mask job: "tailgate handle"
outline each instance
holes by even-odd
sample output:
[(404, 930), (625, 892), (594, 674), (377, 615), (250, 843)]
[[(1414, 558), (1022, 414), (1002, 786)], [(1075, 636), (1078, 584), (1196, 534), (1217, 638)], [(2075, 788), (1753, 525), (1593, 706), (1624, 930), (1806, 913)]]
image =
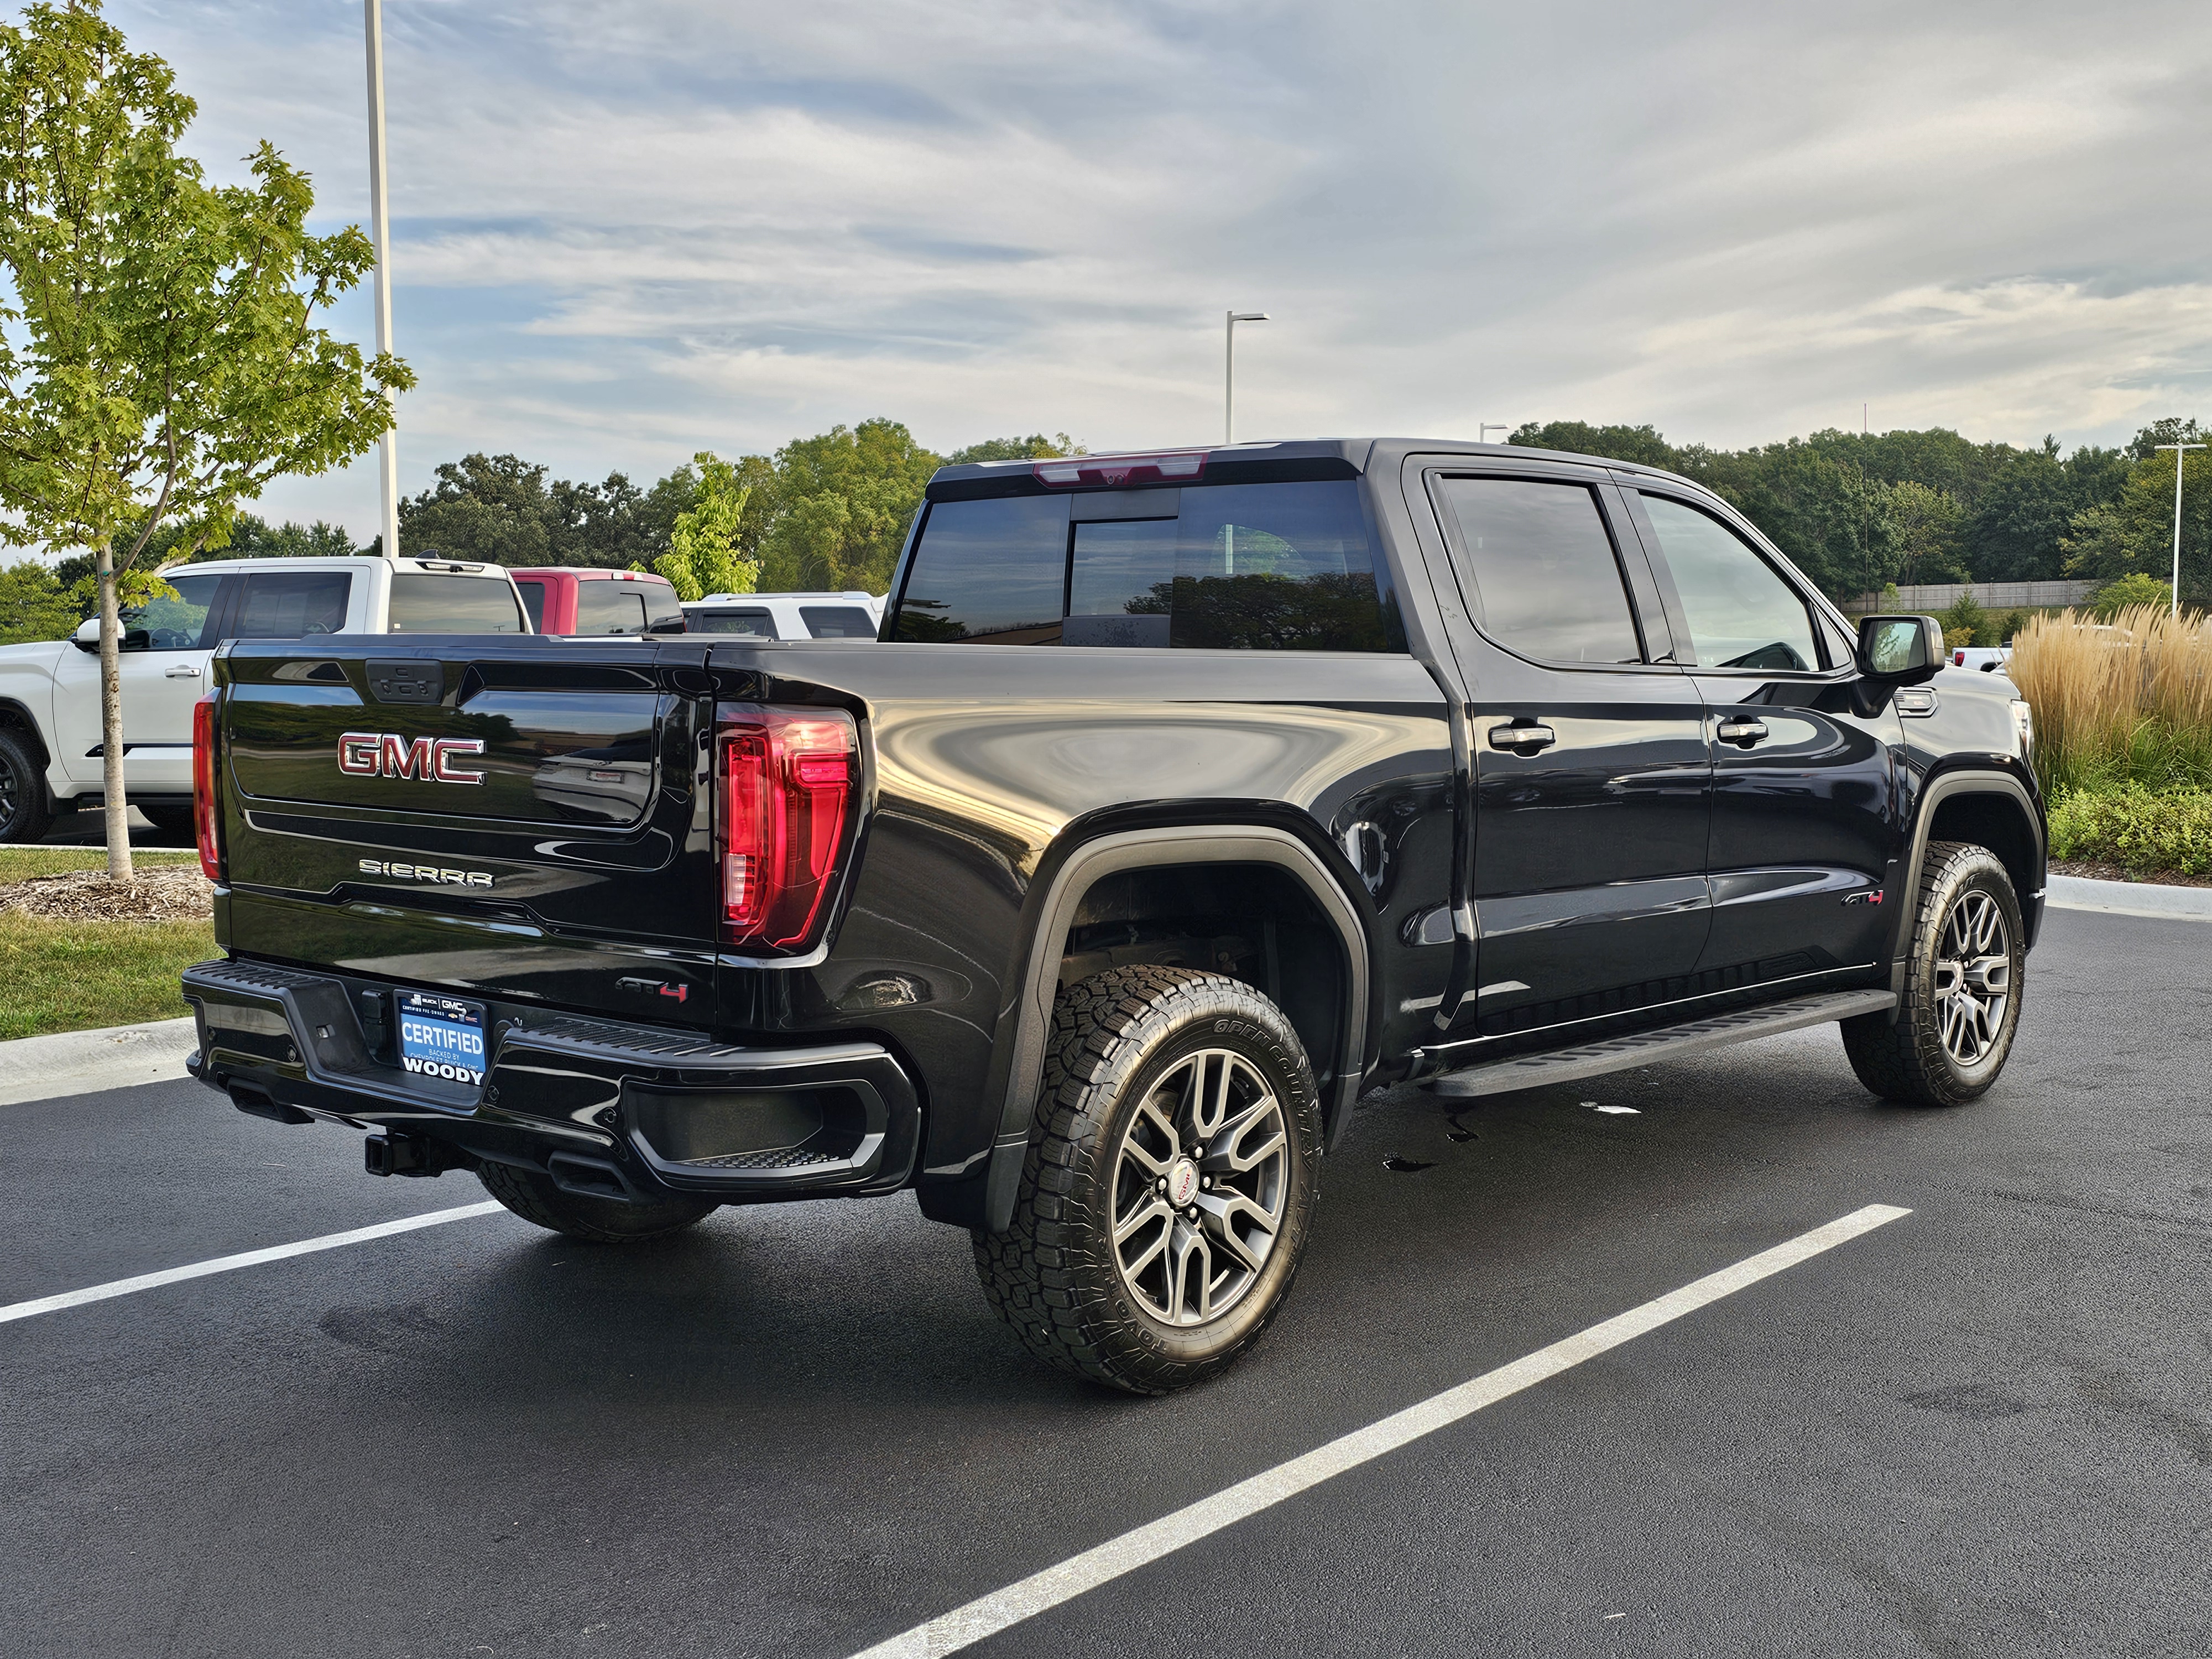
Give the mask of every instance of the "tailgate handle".
[(366, 670), (371, 695), (380, 702), (405, 704), (436, 704), (442, 700), (444, 686), (443, 665), (435, 659), (372, 659)]

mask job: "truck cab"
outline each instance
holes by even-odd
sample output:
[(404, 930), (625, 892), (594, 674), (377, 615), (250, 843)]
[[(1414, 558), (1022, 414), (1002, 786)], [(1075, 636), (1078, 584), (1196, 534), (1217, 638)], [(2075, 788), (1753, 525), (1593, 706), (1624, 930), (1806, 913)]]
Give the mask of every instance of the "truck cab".
[(684, 631), (684, 611), (672, 585), (664, 577), (647, 572), (588, 568), (532, 567), (511, 573), (536, 633), (564, 636), (615, 636)]

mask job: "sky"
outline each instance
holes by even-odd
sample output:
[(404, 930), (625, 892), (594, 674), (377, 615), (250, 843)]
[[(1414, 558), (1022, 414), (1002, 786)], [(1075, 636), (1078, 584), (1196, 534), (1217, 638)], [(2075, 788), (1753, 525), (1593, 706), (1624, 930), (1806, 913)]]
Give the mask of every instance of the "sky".
[[(385, 0), (395, 346), (421, 377), (399, 409), (402, 489), (468, 451), (515, 452), (567, 477), (659, 477), (699, 450), (766, 453), (793, 437), (888, 415), (940, 453), (989, 436), (1065, 430), (1095, 450), (1211, 441), (1221, 434), (1224, 310), (1269, 312), (1238, 332), (1237, 436), (1476, 435), (1480, 424), (1559, 418), (1654, 424), (1675, 441), (1736, 447), (1838, 426), (1953, 427), (1976, 440), (2116, 443), (2160, 415), (2212, 413), (2211, 15), (2191, 4), (1603, 5), (1302, 3), (780, 0)], [(367, 126), (362, 8), (356, 0), (109, 0), (134, 48), (161, 53), (201, 107), (185, 146), (225, 179), (264, 137), (314, 177), (319, 230), (367, 221)], [(374, 532), (374, 458), (338, 473), (276, 483), (256, 510)], [(365, 288), (332, 313), (337, 332), (372, 339)]]

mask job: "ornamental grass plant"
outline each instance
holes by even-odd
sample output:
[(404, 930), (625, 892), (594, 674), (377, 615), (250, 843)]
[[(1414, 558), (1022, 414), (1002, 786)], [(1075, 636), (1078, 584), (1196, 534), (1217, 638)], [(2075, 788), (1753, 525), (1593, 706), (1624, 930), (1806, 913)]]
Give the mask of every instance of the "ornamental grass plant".
[(2115, 789), (2131, 783), (2154, 793), (2212, 789), (2212, 618), (2193, 612), (2177, 618), (2163, 609), (2140, 605), (2122, 610), (2106, 624), (2072, 611), (2032, 618), (2015, 637), (2008, 675), (2033, 709), (2037, 734), (2035, 764), (2045, 793), (2054, 803), (2075, 792)]

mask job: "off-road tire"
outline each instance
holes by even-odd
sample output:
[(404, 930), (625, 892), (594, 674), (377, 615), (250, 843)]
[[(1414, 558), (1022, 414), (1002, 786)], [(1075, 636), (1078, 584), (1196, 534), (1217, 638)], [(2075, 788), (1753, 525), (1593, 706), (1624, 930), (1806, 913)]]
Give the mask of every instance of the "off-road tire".
[[(975, 1262), (988, 1301), (1036, 1357), (1072, 1375), (1137, 1394), (1162, 1395), (1206, 1379), (1228, 1367), (1273, 1322), (1295, 1277), (1317, 1200), (1322, 1121), (1314, 1076), (1299, 1037), (1279, 1007), (1249, 985), (1216, 974), (1137, 964), (1097, 975), (1060, 991), (1048, 1043), (1044, 1075), (1010, 1231), (973, 1233)], [(1283, 1212), (1274, 1243), (1246, 1291), (1224, 1314), (1195, 1327), (1156, 1318), (1125, 1286), (1111, 1247), (1112, 1187), (1121, 1136), (1152, 1085), (1191, 1054), (1227, 1048), (1254, 1067), (1280, 1103), (1288, 1149)]]
[(53, 817), (47, 798), (44, 768), (39, 764), (34, 753), (17, 732), (0, 726), (0, 843), (34, 844), (42, 840), (52, 827)]
[[(1930, 842), (1925, 852), (1913, 915), (1902, 1001), (1893, 1020), (1887, 1011), (1858, 1016), (1839, 1022), (1846, 1053), (1860, 1082), (1872, 1092), (1893, 1102), (1929, 1106), (1958, 1105), (1978, 1097), (1993, 1085), (2006, 1062), (2017, 1030), (2024, 981), (2025, 943), (2019, 903), (2008, 871), (1993, 852), (1975, 843)], [(2000, 1027), (1985, 1055), (1972, 1066), (1962, 1066), (1947, 1048), (1942, 1033), (1937, 974), (1944, 928), (1954, 908), (1975, 892), (1993, 898), (2003, 920), (2010, 962), (2009, 988)]]
[(515, 1215), (538, 1226), (587, 1242), (619, 1244), (641, 1243), (665, 1237), (692, 1225), (719, 1206), (710, 1200), (671, 1199), (639, 1204), (577, 1194), (561, 1190), (547, 1175), (487, 1160), (477, 1169), (478, 1176), (487, 1191)]

